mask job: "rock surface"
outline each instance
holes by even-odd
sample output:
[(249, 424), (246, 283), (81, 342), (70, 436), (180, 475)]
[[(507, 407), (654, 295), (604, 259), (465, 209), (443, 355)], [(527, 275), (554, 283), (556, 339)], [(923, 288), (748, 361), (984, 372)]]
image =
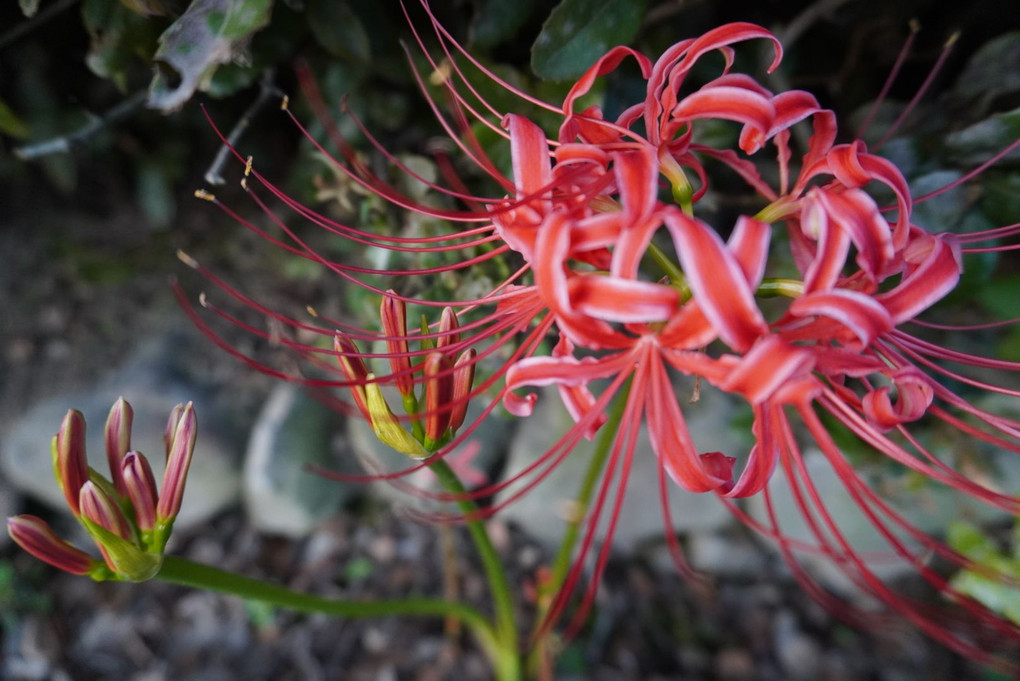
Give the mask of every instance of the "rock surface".
[[(504, 518), (515, 522), (537, 536), (548, 547), (554, 547), (562, 535), (565, 523), (595, 447), (595, 442), (581, 439), (570, 454), (537, 486), (501, 512)], [(617, 550), (632, 551), (640, 542), (663, 537), (663, 516), (659, 492), (659, 468), (646, 429), (642, 428), (638, 437), (624, 500), (613, 538), (613, 545)], [(505, 478), (520, 474), (569, 430), (573, 422), (554, 390), (545, 390), (540, 394), (534, 413), (522, 421), (510, 447)], [(729, 422), (735, 412), (717, 391), (705, 391), (698, 404), (684, 410), (692, 436), (707, 451), (717, 450), (732, 454), (747, 448), (730, 427)], [(667, 481), (671, 519), (675, 532), (714, 531), (733, 523), (732, 516), (713, 494), (691, 494), (679, 489), (672, 481)], [(499, 496), (500, 502), (513, 493), (513, 488)], [(613, 503), (614, 495), (610, 494), (608, 504)]]
[(333, 456), (334, 437), (343, 427), (343, 418), (293, 384), (279, 384), (272, 392), (257, 420), (248, 443), (244, 466), (244, 506), (253, 526), (261, 531), (296, 538), (308, 535), (318, 524), (364, 494), (365, 486), (329, 480), (315, 473), (312, 467), (356, 473), (361, 471), (350, 456)]
[(239, 445), (218, 398), (200, 386), (190, 383), (175, 370), (172, 349), (177, 342), (172, 335), (150, 340), (117, 371), (89, 389), (46, 399), (30, 408), (11, 424), (0, 446), (0, 469), (13, 488), (59, 510), (65, 507), (64, 497), (53, 477), (50, 443), (68, 410), (73, 408), (83, 412), (87, 425), (87, 450), (90, 466), (108, 476), (103, 430), (110, 407), (121, 395), (132, 405), (134, 412), (131, 447), (147, 456), (157, 481), (161, 480), (165, 461), (163, 438), (169, 414), (175, 405), (193, 400), (199, 423), (199, 438), (192, 460), (181, 513), (175, 525), (177, 529), (200, 524), (237, 501), (240, 492)]

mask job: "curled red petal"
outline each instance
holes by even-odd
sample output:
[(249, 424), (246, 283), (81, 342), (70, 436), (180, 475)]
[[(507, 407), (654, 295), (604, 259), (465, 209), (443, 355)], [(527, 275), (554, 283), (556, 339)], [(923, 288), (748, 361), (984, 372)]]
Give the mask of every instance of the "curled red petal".
[[(832, 339), (841, 341), (852, 349), (861, 349), (870, 345), (875, 338), (893, 328), (892, 319), (884, 306), (870, 296), (855, 291), (843, 289), (835, 289), (828, 291), (809, 293), (793, 301), (789, 309), (791, 315), (799, 317), (819, 316), (834, 321), (853, 335), (853, 339), (847, 339), (845, 334), (833, 334)], [(817, 340), (823, 341), (827, 339), (821, 338)]]
[(755, 302), (753, 293), (737, 260), (726, 248), (716, 233), (704, 224), (677, 211), (669, 211), (664, 218), (672, 235), (682, 267), (701, 310), (714, 327), (720, 338), (735, 350), (742, 352), (751, 347), (757, 338), (767, 333), (767, 325)]
[(896, 287), (885, 293), (879, 294), (876, 298), (888, 311), (896, 325), (912, 319), (953, 290), (958, 282), (962, 271), (959, 245), (950, 237), (923, 234), (912, 241), (904, 254), (904, 259), (913, 266)]

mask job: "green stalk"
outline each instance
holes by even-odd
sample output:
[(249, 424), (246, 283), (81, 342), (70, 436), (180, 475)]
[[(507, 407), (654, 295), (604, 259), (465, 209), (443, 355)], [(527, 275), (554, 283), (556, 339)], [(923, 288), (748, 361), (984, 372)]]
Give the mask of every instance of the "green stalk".
[(162, 566), (156, 578), (164, 582), (236, 596), (303, 613), (321, 613), (334, 616), (356, 618), (402, 615), (446, 617), (455, 616), (472, 630), (482, 647), (494, 662), (502, 660), (503, 648), (491, 626), (482, 614), (467, 604), (429, 598), (410, 598), (402, 600), (359, 602), (330, 599), (294, 591), (279, 584), (247, 577), (206, 565), (192, 562), (176, 556), (164, 556)]
[(429, 463), (429, 467), (446, 491), (461, 497), (455, 503), (468, 519), (466, 523), (483, 565), (493, 601), (495, 614), (495, 635), (497, 646), (497, 657), (492, 658), (496, 667), (497, 678), (501, 681), (513, 681), (521, 678), (518, 635), (514, 613), (513, 597), (504, 569), (483, 522), (478, 516), (478, 507), (474, 501), (465, 497), (467, 490), (449, 465), (441, 457)]
[(691, 293), (684, 274), (677, 263), (670, 259), (668, 255), (660, 248), (653, 243), (649, 243), (647, 250), (649, 254), (670, 280), (670, 285), (676, 288), (681, 294), (683, 300), (685, 301), (691, 297)]

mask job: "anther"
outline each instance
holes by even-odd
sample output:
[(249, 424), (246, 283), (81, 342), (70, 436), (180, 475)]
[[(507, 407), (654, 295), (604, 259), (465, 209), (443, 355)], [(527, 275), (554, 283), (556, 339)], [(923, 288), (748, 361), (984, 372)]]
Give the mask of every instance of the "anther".
[(181, 260), (184, 264), (193, 269), (198, 269), (199, 265), (198, 261), (193, 258), (182, 250), (178, 249), (176, 254), (179, 260)]

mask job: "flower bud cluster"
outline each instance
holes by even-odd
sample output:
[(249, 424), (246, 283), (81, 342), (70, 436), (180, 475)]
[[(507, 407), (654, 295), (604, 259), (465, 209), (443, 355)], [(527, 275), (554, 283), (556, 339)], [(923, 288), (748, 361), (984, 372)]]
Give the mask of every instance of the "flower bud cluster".
[[(462, 349), (457, 316), (451, 308), (444, 308), (436, 333), (432, 333), (424, 317), (417, 337), (407, 334), (406, 303), (391, 289), (383, 299), (380, 313), (391, 373), (380, 378), (368, 370), (362, 354), (352, 340), (338, 334), (334, 340), (334, 350), (341, 370), (347, 379), (354, 401), (381, 441), (400, 452), (416, 459), (425, 459), (450, 441), (464, 422), (474, 378), (477, 351), (473, 348)], [(394, 384), (401, 395), (403, 408), (411, 427), (410, 433), (390, 408), (381, 386), (384, 381)], [(411, 343), (416, 341), (420, 349), (412, 352)]]
[(97, 544), (103, 560), (98, 560), (62, 539), (40, 517), (21, 515), (7, 519), (8, 532), (15, 542), (35, 557), (70, 573), (90, 576), (97, 580), (145, 581), (156, 575), (161, 565), (164, 549), (181, 506), (186, 478), (197, 436), (197, 421), (192, 403), (175, 407), (169, 418), (164, 437), (166, 465), (160, 492), (148, 461), (142, 453), (131, 449), (130, 442), (133, 411), (128, 402), (121, 398), (112, 406), (105, 428), (105, 446), (111, 477), (107, 479), (88, 465), (85, 444), (86, 423), (83, 415), (74, 409), (68, 412), (52, 442), (52, 456), (55, 476), (71, 511)]

